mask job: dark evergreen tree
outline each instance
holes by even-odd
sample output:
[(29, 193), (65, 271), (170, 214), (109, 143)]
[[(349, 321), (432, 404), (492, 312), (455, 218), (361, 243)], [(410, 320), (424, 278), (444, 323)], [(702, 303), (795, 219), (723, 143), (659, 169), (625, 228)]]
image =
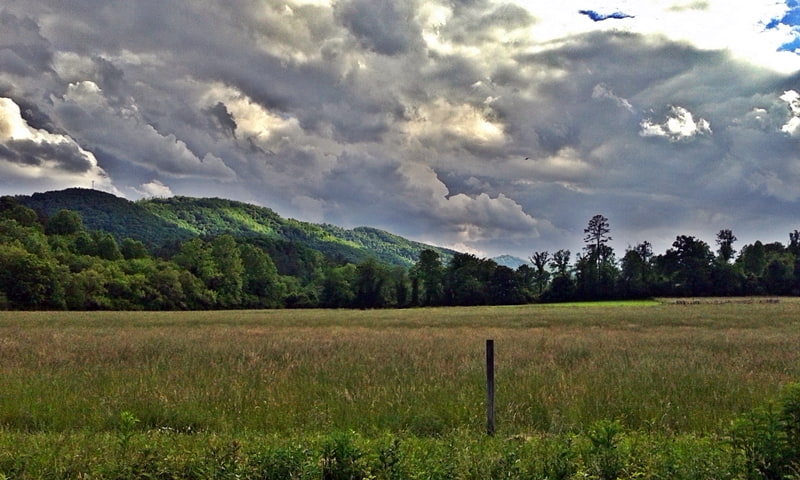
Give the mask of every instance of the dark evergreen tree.
[(607, 218), (601, 215), (594, 215), (584, 230), (585, 235), (584, 239), (586, 256), (578, 256), (575, 267), (577, 294), (580, 298), (589, 299), (600, 299), (613, 297), (616, 293), (616, 283), (618, 275), (613, 250), (607, 243), (611, 240), (610, 234), (610, 226)]
[(586, 244), (585, 249), (590, 260), (595, 262), (599, 268), (600, 264), (610, 260), (609, 255), (614, 252), (606, 245), (612, 239), (609, 235), (610, 231), (610, 227), (608, 219), (602, 215), (599, 214), (592, 217), (589, 221), (588, 225), (584, 230), (585, 235), (584, 240)]

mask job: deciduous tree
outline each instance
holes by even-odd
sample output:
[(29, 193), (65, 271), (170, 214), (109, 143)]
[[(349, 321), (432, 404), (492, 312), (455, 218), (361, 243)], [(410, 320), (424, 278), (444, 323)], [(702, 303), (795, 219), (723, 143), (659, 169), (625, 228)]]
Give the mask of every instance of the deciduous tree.
[(730, 229), (722, 229), (717, 233), (716, 242), (719, 248), (718, 249), (719, 258), (726, 263), (730, 262), (733, 258), (736, 251), (733, 247), (733, 244), (737, 239)]

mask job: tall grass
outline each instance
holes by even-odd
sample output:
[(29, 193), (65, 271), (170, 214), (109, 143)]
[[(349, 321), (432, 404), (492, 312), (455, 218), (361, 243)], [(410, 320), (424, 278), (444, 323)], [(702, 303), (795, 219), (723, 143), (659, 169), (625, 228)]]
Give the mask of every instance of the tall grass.
[(354, 431), (370, 437), (395, 432), (434, 437), (457, 431), (479, 433), (484, 429), (483, 345), (486, 338), (495, 339), (498, 435), (575, 432), (599, 421), (614, 420), (631, 429), (692, 434), (722, 432), (737, 415), (765, 402), (784, 384), (800, 378), (799, 302), (786, 300), (776, 303), (679, 305), (663, 303), (559, 307), (537, 306), (369, 311), (283, 311), (88, 313), (10, 312), (0, 313), (0, 426), (9, 432), (117, 432), (122, 411), (139, 418), (138, 429), (188, 433), (253, 434), (319, 434), (332, 431)]

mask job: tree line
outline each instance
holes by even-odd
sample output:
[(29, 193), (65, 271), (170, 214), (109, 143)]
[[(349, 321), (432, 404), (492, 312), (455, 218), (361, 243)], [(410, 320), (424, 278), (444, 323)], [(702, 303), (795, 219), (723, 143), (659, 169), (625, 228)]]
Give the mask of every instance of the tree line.
[(736, 256), (735, 237), (729, 229), (718, 233), (716, 254), (705, 242), (690, 236), (679, 236), (666, 253), (655, 256), (648, 241), (627, 249), (619, 262), (607, 241), (611, 240), (608, 220), (600, 214), (592, 218), (585, 230), (585, 249), (573, 258), (569, 250), (533, 252), (528, 263), (514, 269), (468, 253), (457, 253), (444, 264), (436, 251), (425, 249), (411, 268), (389, 265), (371, 257), (356, 263), (329, 257), (302, 244), (263, 237), (237, 237), (227, 234), (211, 237), (196, 237), (151, 251), (141, 241), (127, 238), (120, 241), (108, 232), (86, 230), (79, 214), (64, 209), (48, 218), (6, 196), (0, 200), (0, 308), (95, 310), (99, 309), (162, 310), (257, 308), (371, 308), (460, 305), (482, 305), (663, 296), (749, 295), (800, 295), (800, 231), (791, 232), (788, 247), (778, 243), (745, 245)]

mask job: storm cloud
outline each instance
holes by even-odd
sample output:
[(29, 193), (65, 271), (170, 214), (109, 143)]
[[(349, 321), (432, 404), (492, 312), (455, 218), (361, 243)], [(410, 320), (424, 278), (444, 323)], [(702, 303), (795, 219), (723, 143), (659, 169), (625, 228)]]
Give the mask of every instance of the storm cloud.
[(28, 193), (72, 186), (95, 187), (128, 197), (183, 195), (225, 197), (268, 206), (286, 216), (350, 227), (370, 225), (416, 239), (489, 256), (509, 252), (526, 258), (533, 250), (580, 249), (585, 222), (599, 212), (609, 218), (618, 250), (645, 240), (664, 250), (678, 234), (694, 235), (712, 243), (717, 230), (730, 227), (741, 241), (786, 241), (789, 232), (800, 227), (796, 212), (800, 202), (800, 59), (788, 46), (799, 36), (794, 3), (754, 2), (733, 10), (727, 2), (560, 2), (557, 6), (538, 2), (350, 1), (296, 0), (257, 2), (114, 0), (106, 2), (29, 0), (0, 6), (0, 193)]

